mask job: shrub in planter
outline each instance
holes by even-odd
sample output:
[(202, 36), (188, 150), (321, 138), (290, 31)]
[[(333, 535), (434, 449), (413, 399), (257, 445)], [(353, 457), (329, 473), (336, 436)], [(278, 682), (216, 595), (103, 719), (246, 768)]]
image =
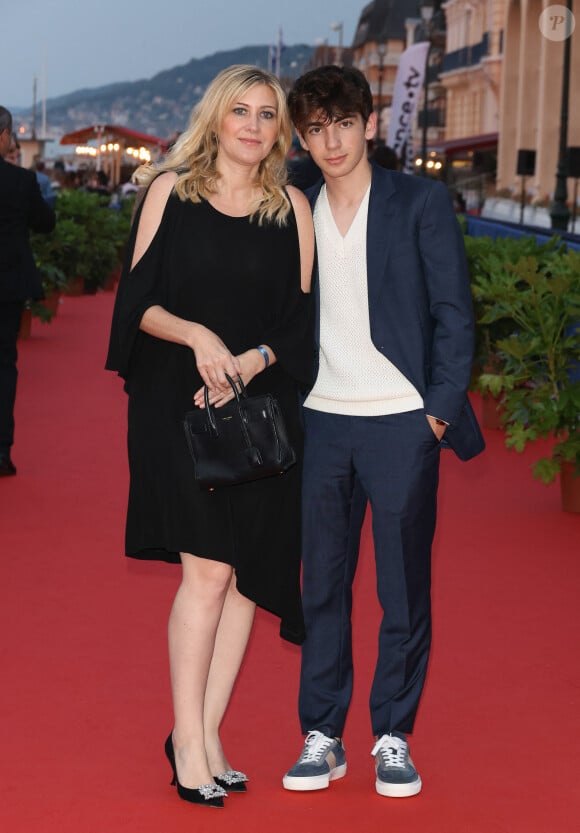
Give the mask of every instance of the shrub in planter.
[(58, 291), (63, 291), (86, 270), (86, 249), (87, 233), (84, 225), (75, 221), (72, 217), (68, 217), (61, 207), (66, 200), (66, 194), (59, 194), (56, 203), (56, 210), (57, 220), (55, 228), (50, 235), (31, 234), (32, 250), (37, 264), (43, 276), (43, 285), (50, 290), (54, 286)]
[(73, 278), (81, 275), (84, 279), (85, 287), (94, 291), (104, 284), (116, 261), (116, 250), (114, 242), (115, 212), (109, 208), (109, 199), (98, 194), (77, 190), (68, 190), (60, 194), (57, 204), (57, 228), (61, 221), (67, 220), (82, 229), (84, 237), (81, 250), (81, 271), (77, 271)]
[[(476, 324), (472, 387), (485, 392), (479, 381), (482, 373), (490, 372), (497, 373), (500, 363), (497, 346), (498, 341), (510, 335), (517, 326), (509, 314), (507, 299), (514, 297), (518, 291), (512, 268), (524, 256), (534, 256), (541, 263), (548, 261), (562, 245), (556, 236), (546, 243), (540, 244), (531, 236), (518, 239), (506, 237), (493, 240), (488, 237), (467, 237), (465, 242), (474, 306)], [(500, 298), (503, 304), (500, 316), (497, 307)]]
[(117, 253), (119, 264), (123, 261), (131, 226), (135, 201), (135, 196), (130, 196), (122, 199), (119, 204), (116, 212), (114, 213), (115, 221), (113, 228), (113, 240)]
[(42, 277), (42, 285), (45, 297), (45, 301), (31, 301), (30, 308), (33, 316), (38, 317), (44, 323), (49, 322), (56, 313), (56, 308), (53, 303), (53, 299), (60, 297), (67, 284), (67, 270), (70, 266), (71, 260), (71, 249), (75, 249), (73, 242), (80, 235), (74, 225), (70, 228), (61, 225), (49, 235), (43, 234), (31, 234), (31, 243), (34, 259)]
[(501, 398), (504, 411), (503, 420), (506, 430), (506, 446), (521, 452), (528, 443), (540, 437), (554, 439), (551, 455), (538, 460), (533, 467), (534, 476), (546, 483), (552, 482), (560, 471), (563, 462), (575, 463), (576, 474), (580, 474), (580, 380), (576, 377), (580, 355), (580, 254), (561, 247), (540, 256), (530, 255), (507, 267), (512, 279), (512, 286), (498, 282), (483, 294), (488, 307), (482, 321), (492, 324), (502, 320), (510, 322), (511, 332), (495, 344), (501, 364), (500, 370), (479, 376), (480, 387)]

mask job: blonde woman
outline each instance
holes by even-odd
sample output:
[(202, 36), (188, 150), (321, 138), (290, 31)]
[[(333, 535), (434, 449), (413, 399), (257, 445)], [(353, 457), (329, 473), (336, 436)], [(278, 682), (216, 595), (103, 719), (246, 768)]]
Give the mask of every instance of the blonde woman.
[(169, 619), (169, 654), (175, 725), (165, 747), (180, 798), (198, 804), (221, 808), (226, 792), (245, 792), (247, 776), (232, 767), (221, 745), (219, 730), (250, 635), (256, 604), (281, 617), (280, 636), (299, 644), (304, 636), (299, 589), (300, 533), (300, 462), (283, 476), (208, 492), (196, 486), (182, 426), (183, 415), (195, 404), (201, 405), (203, 386), (208, 385), (211, 402), (218, 407), (233, 396), (225, 375), (241, 376), (250, 393), (271, 392), (278, 398), (300, 459), (299, 388), (309, 386), (313, 353), (309, 294), (314, 245), (310, 208), (302, 193), (285, 184), (285, 159), (291, 136), (284, 93), (275, 77), (253, 66), (232, 66), (218, 75), (194, 110), (189, 125), (161, 164), (138, 171), (138, 180), (149, 187), (134, 221), (127, 262), (116, 301), (107, 366), (125, 378), (129, 401), (128, 447), (131, 479), (126, 532), (126, 554), (132, 557), (182, 563), (182, 578)]

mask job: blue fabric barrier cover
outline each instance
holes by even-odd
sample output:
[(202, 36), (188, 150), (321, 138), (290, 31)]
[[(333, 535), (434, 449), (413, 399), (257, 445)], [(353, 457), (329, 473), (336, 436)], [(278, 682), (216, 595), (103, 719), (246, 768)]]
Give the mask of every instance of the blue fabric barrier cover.
[(569, 248), (580, 251), (580, 236), (575, 234), (556, 232), (552, 230), (486, 219), (466, 214), (467, 231), (470, 236), (476, 237), (487, 236), (494, 240), (498, 237), (510, 237), (516, 239), (526, 236), (535, 236), (539, 243), (548, 242), (556, 233)]

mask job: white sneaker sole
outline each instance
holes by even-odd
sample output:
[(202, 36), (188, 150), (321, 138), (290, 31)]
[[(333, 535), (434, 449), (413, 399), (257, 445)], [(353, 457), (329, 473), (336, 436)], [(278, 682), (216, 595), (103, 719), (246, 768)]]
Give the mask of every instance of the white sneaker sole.
[(346, 762), (345, 764), (335, 767), (330, 773), (316, 776), (293, 776), (285, 775), (283, 778), (283, 787), (288, 790), (293, 791), (314, 791), (328, 788), (330, 781), (338, 780), (346, 775), (347, 767)]
[(377, 793), (382, 796), (388, 797), (399, 798), (410, 797), (418, 794), (422, 788), (422, 783), (419, 776), (417, 780), (410, 783), (402, 784), (392, 784), (386, 783), (377, 779), (375, 785)]

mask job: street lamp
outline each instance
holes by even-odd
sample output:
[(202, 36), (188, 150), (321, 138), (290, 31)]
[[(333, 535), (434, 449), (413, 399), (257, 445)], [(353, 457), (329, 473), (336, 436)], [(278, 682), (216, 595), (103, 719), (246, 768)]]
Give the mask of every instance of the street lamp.
[(330, 30), (338, 32), (338, 47), (336, 64), (341, 66), (342, 62), (343, 35), (344, 26), (343, 22), (330, 24)]
[[(328, 38), (322, 38), (320, 37), (315, 40), (315, 45), (320, 48), (324, 47), (319, 54), (318, 48), (316, 54), (316, 66), (327, 65), (329, 62), (329, 55)], [(321, 55), (321, 58), (318, 56)]]
[(97, 146), (99, 149), (96, 159), (96, 170), (99, 171), (102, 169), (102, 165), (101, 152), (100, 148), (102, 143), (105, 129), (105, 125), (98, 124), (93, 126), (93, 130), (96, 134)]
[(429, 66), (429, 57), (431, 46), (432, 23), (434, 8), (432, 0), (427, 0), (421, 4), (420, 9), (421, 16), (423, 23), (423, 28), (426, 34), (426, 39), (429, 43), (429, 48), (426, 55), (424, 85), (423, 114), (422, 137), (421, 164), (421, 175), (426, 177), (427, 173), (426, 165), (427, 161), (427, 141), (428, 119), (428, 94), (429, 80), (428, 76)]
[(383, 144), (383, 141), (381, 137), (381, 124), (382, 102), (382, 89), (384, 70), (384, 58), (386, 51), (386, 47), (384, 43), (377, 44), (377, 49), (379, 61), (378, 66), (378, 85), (377, 108), (377, 119), (376, 142), (377, 146)]
[(564, 54), (562, 84), (560, 119), (559, 150), (554, 197), (550, 212), (552, 230), (567, 231), (570, 218), (570, 212), (567, 206), (567, 187), (568, 165), (567, 143), (568, 133), (569, 90), (570, 74), (571, 27), (572, 15), (572, 0), (567, 0), (567, 7), (568, 13), (566, 23), (567, 29), (564, 44)]

